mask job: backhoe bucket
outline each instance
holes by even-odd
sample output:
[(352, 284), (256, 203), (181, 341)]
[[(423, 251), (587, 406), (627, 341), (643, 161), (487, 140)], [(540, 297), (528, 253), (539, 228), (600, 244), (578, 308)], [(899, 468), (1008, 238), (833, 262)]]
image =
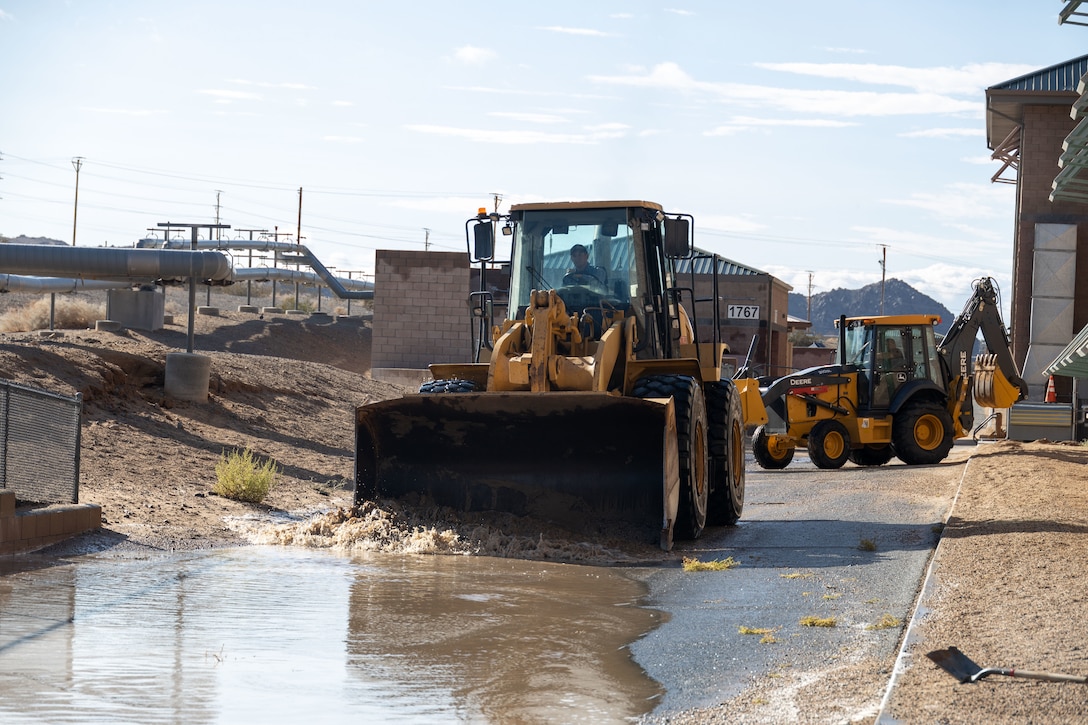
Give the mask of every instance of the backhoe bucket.
[(1008, 408), (1022, 397), (1020, 388), (1008, 379), (1000, 368), (996, 356), (992, 354), (984, 354), (977, 357), (975, 361), (974, 380), (974, 396), (977, 403), (983, 406), (997, 409)]
[(680, 495), (675, 414), (672, 399), (638, 399), (593, 392), (501, 393), (417, 394), (356, 408), (355, 505), (369, 499), (417, 496), (463, 511), (500, 511), (556, 523), (572, 531), (594, 531), (610, 520), (646, 527), (648, 542), (657, 537), (662, 548), (669, 549)]

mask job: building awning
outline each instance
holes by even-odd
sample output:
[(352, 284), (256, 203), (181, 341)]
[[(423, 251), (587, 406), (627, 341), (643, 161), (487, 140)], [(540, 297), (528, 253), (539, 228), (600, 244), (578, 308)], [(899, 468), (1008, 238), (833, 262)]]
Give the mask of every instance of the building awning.
[(1043, 375), (1056, 375), (1080, 378), (1088, 378), (1088, 326), (1085, 326), (1059, 354), (1051, 364), (1043, 370)]

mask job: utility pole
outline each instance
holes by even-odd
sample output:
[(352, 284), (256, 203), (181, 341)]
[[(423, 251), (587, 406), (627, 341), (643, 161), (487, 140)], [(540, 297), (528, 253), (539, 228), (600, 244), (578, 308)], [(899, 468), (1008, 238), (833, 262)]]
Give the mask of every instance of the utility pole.
[(429, 251), (429, 235), (431, 230), (428, 228), (422, 228), (425, 233), (425, 241), (424, 245), (425, 251)]
[(76, 232), (78, 209), (79, 174), (84, 158), (82, 157), (74, 157), (71, 162), (76, 173), (75, 194), (75, 198), (73, 216), (73, 225), (72, 246), (76, 246)]
[(807, 306), (806, 318), (811, 324), (812, 318), (811, 311), (811, 307), (813, 284), (813, 272), (808, 270)]
[[(218, 226), (220, 223), (220, 196), (222, 192), (220, 190), (216, 190), (216, 203), (215, 224)], [(217, 227), (216, 232), (216, 241), (220, 241), (221, 237), (220, 235), (220, 231)]]
[(880, 314), (884, 315), (885, 284), (886, 272), (886, 255), (887, 245), (881, 244), (880, 246), (882, 250), (882, 258), (879, 262), (882, 272), (880, 292)]
[[(297, 221), (296, 242), (296, 246), (301, 246), (301, 242), (302, 238), (301, 233), (301, 224), (302, 202), (303, 189), (300, 185), (298, 192), (298, 212)], [(295, 289), (295, 310), (299, 310), (299, 284), (297, 280), (294, 285)], [(296, 273), (298, 270), (298, 266), (296, 263)]]

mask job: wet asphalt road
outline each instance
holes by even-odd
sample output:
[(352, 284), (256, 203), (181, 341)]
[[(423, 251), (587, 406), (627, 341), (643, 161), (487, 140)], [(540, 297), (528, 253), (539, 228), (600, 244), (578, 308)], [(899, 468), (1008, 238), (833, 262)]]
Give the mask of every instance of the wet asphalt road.
[[(678, 543), (676, 552), (704, 561), (733, 557), (740, 565), (725, 572), (686, 572), (676, 568), (632, 571), (650, 587), (649, 605), (668, 612), (668, 621), (631, 647), (635, 660), (667, 690), (650, 717), (656, 719), (694, 708), (708, 708), (734, 697), (768, 674), (787, 667), (791, 673), (818, 672), (840, 658), (873, 657), (888, 663), (888, 675), (931, 555), (954, 497), (956, 472), (962, 470), (955, 449), (947, 462), (948, 475), (933, 475), (934, 467), (907, 467), (896, 460), (880, 468), (858, 468), (852, 464), (835, 471), (819, 470), (801, 453), (785, 471), (764, 471), (749, 459), (746, 476), (746, 502), (741, 522), (735, 527), (708, 529), (698, 541)], [(760, 643), (761, 635), (741, 634), (739, 628), (773, 629), (774, 644)], [(835, 627), (801, 626), (802, 617), (835, 618)], [(891, 616), (901, 625), (881, 628)]]

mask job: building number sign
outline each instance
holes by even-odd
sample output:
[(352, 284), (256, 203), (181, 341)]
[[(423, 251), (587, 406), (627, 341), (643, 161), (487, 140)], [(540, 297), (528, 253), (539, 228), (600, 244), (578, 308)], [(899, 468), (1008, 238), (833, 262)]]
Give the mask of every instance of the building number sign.
[(742, 305), (730, 304), (728, 307), (728, 318), (732, 319), (759, 320), (759, 311), (760, 309), (758, 305)]

